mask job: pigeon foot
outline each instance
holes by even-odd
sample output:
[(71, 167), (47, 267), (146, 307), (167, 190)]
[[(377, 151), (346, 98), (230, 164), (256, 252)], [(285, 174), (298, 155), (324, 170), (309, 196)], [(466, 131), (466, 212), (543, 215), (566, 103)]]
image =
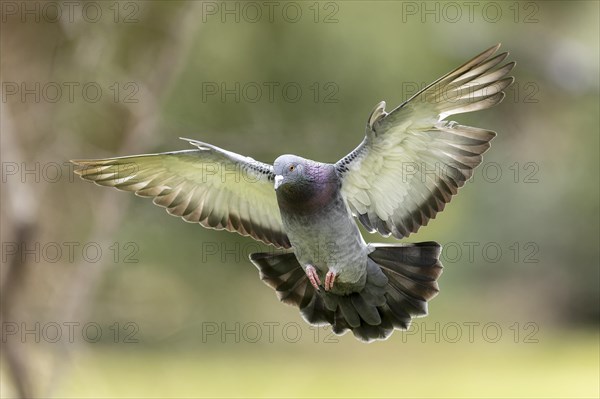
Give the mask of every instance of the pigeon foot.
[(333, 287), (334, 282), (336, 277), (336, 274), (332, 271), (331, 270), (327, 272), (325, 282), (325, 289), (326, 291), (330, 291)]
[(314, 288), (318, 291), (320, 290), (319, 286), (321, 283), (316, 270), (314, 266), (310, 265), (308, 265), (305, 270), (305, 272), (310, 282)]

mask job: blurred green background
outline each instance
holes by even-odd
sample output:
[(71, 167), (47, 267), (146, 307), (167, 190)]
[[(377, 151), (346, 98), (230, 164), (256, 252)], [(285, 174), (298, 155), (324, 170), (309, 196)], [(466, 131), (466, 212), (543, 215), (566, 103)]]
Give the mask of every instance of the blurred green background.
[[(4, 1), (1, 8), (2, 306), (1, 395), (10, 397), (599, 397), (599, 2), (394, 2), (390, 1), (270, 2), (131, 1), (58, 3)], [(441, 294), (430, 303), (430, 314), (407, 333), (395, 332), (389, 340), (367, 345), (305, 324), (296, 310), (279, 303), (271, 289), (262, 283), (247, 256), (259, 247), (250, 239), (181, 222), (146, 200), (74, 179), (67, 159), (107, 157), (187, 148), (180, 136), (198, 139), (269, 163), (285, 152), (334, 163), (362, 140), (366, 118), (377, 102), (387, 100), (389, 110), (411, 96), (416, 90), (499, 41), (517, 63), (516, 82), (501, 105), (479, 113), (455, 116), (453, 120), (499, 132), (473, 179), (437, 219), (405, 241), (435, 240), (444, 244)], [(367, 241), (387, 241), (378, 236), (366, 234)]]

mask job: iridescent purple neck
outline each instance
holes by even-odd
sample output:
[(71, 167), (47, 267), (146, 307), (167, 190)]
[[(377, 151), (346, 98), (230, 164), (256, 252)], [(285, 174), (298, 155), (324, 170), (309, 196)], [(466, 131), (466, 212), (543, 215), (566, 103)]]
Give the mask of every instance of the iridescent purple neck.
[(280, 207), (290, 212), (311, 213), (327, 207), (336, 197), (339, 192), (339, 180), (333, 165), (316, 163), (307, 163), (303, 178), (294, 181), (281, 187), (277, 191), (277, 196)]

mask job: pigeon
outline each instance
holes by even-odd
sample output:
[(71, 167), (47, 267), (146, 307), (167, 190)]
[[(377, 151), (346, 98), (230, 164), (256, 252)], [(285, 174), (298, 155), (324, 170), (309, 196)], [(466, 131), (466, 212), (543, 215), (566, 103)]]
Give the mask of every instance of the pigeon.
[(401, 239), (417, 231), (435, 217), (472, 175), (497, 133), (448, 121), (447, 116), (486, 109), (500, 103), (515, 78), (507, 76), (516, 62), (499, 65), (509, 56), (507, 52), (495, 55), (501, 44), (497, 44), (427, 86), (390, 112), (382, 100), (367, 118), (365, 138), (352, 152), (334, 164), (318, 162), (293, 155), (281, 155), (272, 165), (192, 139), (184, 139), (195, 148), (180, 151), (92, 160), (73, 160), (76, 173), (86, 180), (151, 198), (170, 214), (208, 228), (229, 230), (273, 246), (273, 251), (251, 253), (250, 260), (258, 269), (260, 278), (275, 291), (280, 301), (298, 308), (303, 318), (312, 325), (329, 326), (336, 335), (351, 331), (362, 342), (387, 339), (394, 331), (408, 329), (413, 318), (428, 315), (428, 302), (439, 293), (438, 281), (443, 267), (440, 261), (441, 246), (437, 242), (403, 243), (366, 243), (359, 229), (357, 221), (369, 232)]

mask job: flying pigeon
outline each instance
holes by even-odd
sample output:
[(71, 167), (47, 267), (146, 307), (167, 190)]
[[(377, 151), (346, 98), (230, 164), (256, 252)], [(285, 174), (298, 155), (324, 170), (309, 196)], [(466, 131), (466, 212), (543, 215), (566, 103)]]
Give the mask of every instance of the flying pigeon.
[(170, 214), (208, 228), (229, 230), (272, 245), (278, 250), (250, 254), (250, 260), (258, 268), (261, 279), (275, 290), (280, 301), (298, 307), (305, 321), (314, 325), (330, 325), (336, 335), (351, 331), (359, 340), (367, 342), (389, 338), (394, 329), (407, 329), (413, 317), (426, 316), (429, 302), (439, 291), (437, 280), (443, 271), (439, 258), (441, 246), (435, 242), (384, 244), (366, 243), (359, 230), (356, 219), (370, 232), (401, 239), (415, 232), (436, 216), (471, 176), (496, 132), (445, 121), (448, 116), (489, 108), (501, 102), (506, 89), (515, 79), (506, 75), (514, 68), (514, 61), (497, 67), (508, 56), (506, 52), (495, 56), (499, 43), (433, 82), (390, 112), (385, 111), (386, 102), (379, 103), (367, 119), (365, 139), (352, 152), (334, 164), (317, 162), (294, 155), (282, 155), (271, 165), (196, 140), (184, 139), (197, 148), (179, 151), (105, 159), (71, 161), (79, 167), (74, 171), (84, 179), (150, 198)]

